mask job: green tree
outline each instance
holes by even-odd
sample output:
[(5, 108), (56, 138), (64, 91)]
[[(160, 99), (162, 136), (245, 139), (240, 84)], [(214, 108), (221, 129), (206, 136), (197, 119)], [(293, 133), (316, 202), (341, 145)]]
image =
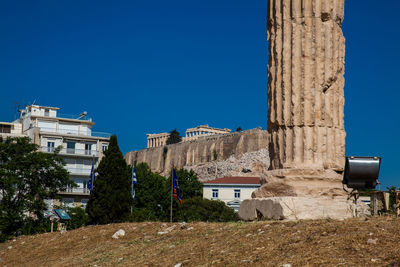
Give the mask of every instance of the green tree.
[(117, 138), (114, 134), (113, 136), (111, 136), (108, 148), (104, 153), (104, 157), (96, 170), (98, 174), (97, 174), (86, 209), (90, 219), (90, 223), (95, 224), (103, 224), (127, 221), (130, 216), (130, 212), (133, 201), (131, 190), (131, 176), (130, 169), (127, 165), (121, 152), (118, 145)]
[[(202, 198), (203, 191), (203, 187), (202, 183), (198, 179), (197, 174), (192, 170), (189, 171), (185, 169), (181, 168), (181, 169), (176, 171), (181, 197), (183, 201), (189, 199), (196, 197)], [(173, 218), (176, 222), (177, 218), (175, 215), (182, 206), (177, 199), (173, 198), (172, 208), (173, 210)], [(171, 207), (170, 203), (171, 191), (171, 178), (172, 172), (167, 181), (168, 189), (168, 194), (169, 204), (167, 208), (168, 212), (168, 219), (169, 219)]]
[[(173, 221), (233, 221), (237, 220), (237, 214), (230, 208), (220, 201), (202, 200), (202, 184), (198, 179), (197, 174), (192, 170), (183, 169), (177, 170), (177, 175), (183, 203), (181, 206), (176, 199), (173, 199)], [(170, 217), (171, 174), (168, 179), (152, 172), (149, 166), (145, 163), (135, 164), (135, 169), (137, 180), (137, 184), (135, 188), (136, 196), (134, 202), (134, 206), (131, 218), (132, 221), (147, 221), (151, 220), (168, 221)]]
[(231, 221), (237, 221), (238, 217), (237, 213), (231, 208), (225, 205), (225, 203), (219, 200), (214, 200), (204, 199), (201, 197), (194, 197), (183, 201), (183, 205), (179, 207), (174, 218), (175, 221), (187, 221), (185, 222), (198, 221), (222, 222)]
[(76, 229), (84, 226), (88, 224), (89, 222), (89, 217), (84, 208), (80, 207), (73, 207), (71, 208), (66, 208), (66, 210), (71, 219), (68, 223), (68, 229)]
[(177, 130), (178, 129), (175, 129), (170, 132), (170, 136), (168, 138), (166, 142), (167, 145), (178, 143), (182, 141), (182, 138)]
[[(187, 199), (195, 197), (202, 197), (203, 193), (203, 185), (199, 180), (197, 174), (192, 170), (189, 171), (185, 169), (181, 168), (181, 169), (176, 171), (177, 175), (182, 199)], [(171, 176), (169, 179), (171, 180)]]
[[(395, 208), (394, 208), (396, 204), (396, 193), (395, 193), (397, 189), (396, 190), (396, 186), (389, 186), (391, 187), (387, 187), (387, 191), (388, 190), (390, 195), (389, 196), (389, 202), (390, 210), (394, 211)], [(400, 187), (399, 188), (400, 190)]]
[(238, 128), (237, 126), (236, 132), (241, 132), (242, 130), (241, 126), (239, 126)]
[(161, 175), (153, 173), (150, 168), (146, 163), (135, 164), (135, 171), (137, 179), (137, 184), (135, 187), (135, 196), (133, 212), (131, 219), (135, 221), (160, 220), (166, 220), (167, 216), (169, 201), (168, 187), (166, 179)]
[(58, 192), (66, 189), (67, 185), (74, 183), (69, 179), (69, 175), (64, 166), (64, 161), (58, 154), (59, 148), (53, 153), (46, 153), (38, 152), (39, 147), (35, 144), (30, 143), (29, 138), (26, 137), (22, 138), (9, 138), (0, 144), (0, 240), (3, 241), (8, 238), (22, 233), (27, 234), (45, 231), (49, 220), (45, 219), (43, 211), (47, 209), (44, 200), (56, 198)]

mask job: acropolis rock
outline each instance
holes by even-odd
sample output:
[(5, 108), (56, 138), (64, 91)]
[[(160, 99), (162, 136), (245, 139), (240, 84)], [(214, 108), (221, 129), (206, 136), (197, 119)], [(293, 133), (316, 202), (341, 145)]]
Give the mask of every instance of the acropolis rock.
[[(298, 203), (307, 203), (307, 207), (317, 206), (322, 203), (329, 209), (329, 200), (333, 201), (331, 207), (335, 208), (339, 202), (347, 203), (341, 185), (345, 156), (344, 101), (344, 73), (345, 41), (341, 27), (344, 16), (344, 0), (268, 0), (267, 28), (269, 47), (268, 80), (268, 130), (271, 139), (269, 144), (270, 162), (270, 169), (262, 178), (263, 185), (253, 193), (253, 200), (246, 201), (239, 211), (239, 216), (243, 219), (252, 219), (259, 210), (260, 198), (273, 198), (274, 210), (277, 204), (282, 209), (288, 209), (287, 203), (273, 197), (291, 197), (290, 201), (295, 201), (298, 196)], [(329, 212), (325, 209), (313, 210), (313, 217), (335, 216), (336, 212)], [(337, 218), (351, 217), (351, 210), (346, 208), (341, 211)], [(280, 214), (290, 214), (283, 210)], [(265, 217), (272, 213), (265, 212)]]
[(153, 172), (166, 176), (170, 175), (173, 163), (177, 168), (193, 169), (198, 175), (199, 179), (204, 181), (227, 176), (255, 176), (259, 177), (268, 170), (269, 166), (268, 149), (269, 135), (267, 131), (258, 128), (239, 132), (200, 136), (187, 141), (169, 145), (149, 148), (137, 151), (133, 151), (126, 153), (125, 158), (128, 164), (135, 162), (140, 163), (144, 162), (148, 164)]

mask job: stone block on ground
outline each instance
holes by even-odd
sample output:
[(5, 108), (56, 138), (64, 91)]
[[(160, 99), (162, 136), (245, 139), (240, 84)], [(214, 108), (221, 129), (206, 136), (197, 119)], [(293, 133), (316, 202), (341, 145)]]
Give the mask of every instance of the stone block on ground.
[[(257, 198), (244, 200), (239, 209), (239, 215), (240, 219), (248, 221), (255, 220), (269, 219), (280, 220), (296, 220), (319, 219), (344, 219), (353, 217), (353, 202), (344, 198), (318, 198), (306, 197), (287, 196), (283, 197)], [(363, 203), (358, 203), (357, 209), (358, 215), (369, 215), (369, 207)]]

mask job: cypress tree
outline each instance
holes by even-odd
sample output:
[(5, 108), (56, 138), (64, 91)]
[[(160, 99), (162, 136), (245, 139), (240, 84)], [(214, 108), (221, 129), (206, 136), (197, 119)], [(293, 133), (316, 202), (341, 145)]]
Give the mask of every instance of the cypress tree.
[(131, 174), (117, 143), (117, 136), (111, 136), (109, 145), (97, 169), (97, 174), (86, 209), (90, 219), (90, 223), (95, 224), (103, 224), (127, 221), (129, 218), (133, 199), (131, 191)]

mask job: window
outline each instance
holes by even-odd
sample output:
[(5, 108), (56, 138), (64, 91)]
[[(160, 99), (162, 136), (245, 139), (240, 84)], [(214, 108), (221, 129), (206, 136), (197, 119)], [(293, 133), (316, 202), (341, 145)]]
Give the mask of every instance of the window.
[(212, 198), (218, 198), (218, 191), (220, 190), (216, 189), (212, 189)]
[(68, 207), (73, 207), (74, 205), (74, 199), (72, 198), (63, 198), (62, 201), (63, 206)]
[(0, 133), (11, 133), (11, 125), (0, 125)]
[(75, 142), (67, 142), (67, 153), (71, 154), (75, 154)]
[(45, 109), (44, 114), (44, 116), (48, 117), (49, 115), (49, 109)]
[(55, 142), (47, 142), (47, 152), (54, 152), (55, 146)]
[(240, 199), (240, 189), (235, 189), (234, 192), (234, 198), (236, 199)]
[(73, 192), (73, 188), (72, 185), (67, 185), (66, 190), (66, 192), (72, 193)]
[(92, 144), (85, 144), (85, 155), (91, 155), (92, 151), (91, 153), (92, 148)]
[(102, 147), (102, 152), (104, 152), (108, 149), (108, 145), (107, 144), (103, 144)]

